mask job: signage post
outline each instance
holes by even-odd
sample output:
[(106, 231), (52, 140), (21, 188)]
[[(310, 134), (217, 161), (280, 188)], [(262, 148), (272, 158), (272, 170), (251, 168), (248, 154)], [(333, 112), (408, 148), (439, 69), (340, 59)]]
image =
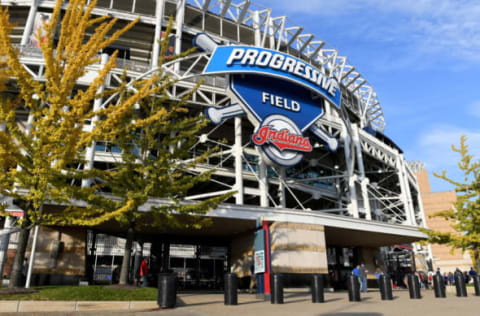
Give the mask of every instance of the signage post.
[(270, 237), (268, 224), (266, 221), (262, 221), (262, 227), (265, 234), (265, 265), (266, 267), (264, 275), (264, 291), (267, 301), (270, 297), (270, 278), (271, 270), (270, 241)]
[(254, 266), (253, 272), (257, 281), (257, 294), (264, 294), (264, 274), (266, 265), (265, 254), (265, 237), (262, 225), (260, 219), (257, 219), (257, 223), (256, 228), (254, 239), (254, 256), (253, 261), (254, 259), (253, 268)]

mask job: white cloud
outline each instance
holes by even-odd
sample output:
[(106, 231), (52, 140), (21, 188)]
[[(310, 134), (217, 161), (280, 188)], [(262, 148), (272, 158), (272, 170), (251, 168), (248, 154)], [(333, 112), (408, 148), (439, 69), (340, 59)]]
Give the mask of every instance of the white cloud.
[[(424, 162), (427, 170), (431, 175), (433, 172), (440, 173), (445, 169), (447, 172), (447, 176), (458, 181), (463, 181), (463, 173), (459, 169), (457, 165), (459, 161), (460, 155), (452, 150), (451, 146), (459, 147), (460, 142), (460, 138), (463, 134), (467, 137), (467, 144), (469, 147), (469, 154), (473, 155), (475, 160), (480, 159), (480, 130), (470, 130), (450, 125), (436, 125), (420, 134), (420, 137), (406, 149), (405, 156), (407, 160), (419, 160)], [(452, 190), (455, 188), (445, 181), (437, 178), (432, 175), (430, 177), (430, 183), (433, 191), (441, 191)]]
[(425, 63), (431, 63), (427, 56), (432, 53), (475, 62), (480, 61), (480, 1), (454, 0), (364, 0), (338, 0), (334, 1), (328, 0), (315, 1), (309, 0), (296, 0), (293, 5), (291, 0), (263, 0), (273, 8), (273, 16), (277, 15), (276, 11), (282, 11), (288, 15), (288, 13), (297, 13), (314, 16), (318, 16), (321, 24), (321, 16), (338, 17), (338, 25), (342, 24), (342, 30), (350, 33), (352, 39), (359, 36), (364, 39), (387, 43), (404, 48), (402, 53), (416, 55)]
[(433, 172), (439, 172), (442, 170), (447, 170), (453, 174), (459, 174), (457, 171), (457, 165), (460, 155), (452, 151), (451, 146), (459, 147), (461, 135), (467, 136), (467, 144), (469, 147), (469, 154), (473, 155), (476, 159), (480, 159), (480, 130), (470, 130), (448, 125), (438, 125), (422, 133), (417, 143), (411, 151), (407, 152), (407, 159), (417, 160), (421, 160), (425, 162), (427, 169)]
[(468, 108), (470, 114), (476, 117), (479, 117), (480, 119), (480, 100), (478, 100), (471, 103)]

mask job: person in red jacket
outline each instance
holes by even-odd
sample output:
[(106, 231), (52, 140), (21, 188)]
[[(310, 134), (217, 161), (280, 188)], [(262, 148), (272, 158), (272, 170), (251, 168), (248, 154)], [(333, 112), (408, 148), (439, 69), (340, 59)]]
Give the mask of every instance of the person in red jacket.
[(140, 274), (141, 286), (143, 287), (147, 287), (148, 285), (147, 279), (148, 271), (147, 257), (144, 257), (140, 265)]

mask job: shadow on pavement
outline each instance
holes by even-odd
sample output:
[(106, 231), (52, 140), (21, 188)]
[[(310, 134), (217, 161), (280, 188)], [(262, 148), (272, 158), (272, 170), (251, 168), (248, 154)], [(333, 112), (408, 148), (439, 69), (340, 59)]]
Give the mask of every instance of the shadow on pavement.
[(246, 305), (250, 304), (263, 303), (267, 301), (264, 300), (255, 300), (255, 301), (239, 302), (238, 305)]
[(215, 304), (224, 303), (224, 301), (222, 300), (210, 301), (206, 302), (190, 303), (185, 303), (182, 299), (177, 297), (176, 305), (177, 307), (181, 307), (188, 306), (188, 307), (193, 306), (197, 306)]
[(371, 312), (365, 313), (357, 313), (353, 312), (351, 313), (331, 313), (321, 314), (318, 316), (383, 316), (383, 314), (377, 313), (369, 313)]
[(325, 303), (332, 302), (340, 300), (343, 300), (343, 298), (330, 298), (332, 299), (327, 299), (323, 302)]
[(311, 301), (308, 299), (298, 299), (294, 300), (284, 300), (284, 303), (287, 304), (291, 303), (304, 302)]

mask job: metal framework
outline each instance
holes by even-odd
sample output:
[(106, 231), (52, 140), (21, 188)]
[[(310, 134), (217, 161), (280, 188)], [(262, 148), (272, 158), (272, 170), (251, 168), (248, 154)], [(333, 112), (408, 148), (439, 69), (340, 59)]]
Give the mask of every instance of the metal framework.
[[(149, 60), (145, 62), (134, 60), (119, 60), (116, 69), (107, 81), (105, 89), (113, 88), (120, 83), (120, 76), (125, 67), (131, 80), (147, 76), (156, 70), (159, 51), (158, 42), (167, 14), (175, 13), (175, 53), (182, 52), (183, 38), (199, 32), (206, 32), (221, 43), (243, 43), (285, 52), (303, 59), (317, 67), (324, 74), (334, 77), (341, 83), (343, 104), (354, 116), (347, 124), (340, 110), (325, 101), (325, 116), (316, 123), (318, 127), (339, 139), (341, 148), (337, 153), (328, 152), (321, 144), (315, 144), (316, 155), (309, 158), (297, 168), (291, 169), (267, 166), (259, 153), (248, 139), (242, 139), (242, 131), (251, 127), (247, 120), (239, 117), (225, 121), (204, 134), (198, 136), (198, 142), (191, 150), (193, 156), (205, 147), (220, 145), (221, 150), (192, 172), (215, 169), (212, 181), (217, 189), (188, 196), (187, 200), (195, 200), (217, 195), (236, 189), (235, 204), (262, 207), (286, 208), (300, 212), (315, 211), (412, 226), (426, 226), (425, 219), (416, 178), (412, 170), (400, 152), (365, 130), (367, 126), (383, 133), (385, 122), (380, 103), (373, 88), (355, 67), (348, 62), (347, 58), (284, 16), (274, 16), (271, 9), (262, 7), (247, 0), (179, 0), (133, 1), (130, 9), (117, 9), (115, 5), (119, 0), (111, 0), (109, 6), (95, 8), (94, 14), (109, 14), (124, 20), (130, 20), (136, 17), (147, 2), (155, 4), (155, 10), (140, 14), (142, 23), (150, 25), (153, 36)], [(199, 79), (203, 69), (210, 57), (209, 51), (192, 55), (163, 65), (161, 70), (179, 81), (170, 92), (171, 99), (181, 98)], [(33, 28), (33, 19), (39, 7), (46, 9), (53, 7), (54, 1), (16, 1), (15, 3), (2, 1), (2, 5), (31, 6), (18, 49), (23, 53), (22, 63), (35, 80), (44, 80), (44, 63), (38, 50), (27, 45), (27, 39)], [(215, 106), (220, 109), (236, 102), (235, 97), (226, 90), (227, 77), (223, 76), (209, 76), (192, 96), (190, 102), (196, 106)], [(120, 159), (119, 153), (103, 151), (93, 144), (86, 153), (90, 160), (88, 167), (92, 167), (94, 161), (114, 163)], [(215, 133), (220, 130), (232, 132), (231, 143), (219, 143)], [(113, 101), (113, 96), (106, 100), (97, 100), (94, 107), (99, 108)], [(86, 76), (77, 83), (86, 86), (93, 78)], [(195, 25), (185, 21), (193, 16), (197, 17)], [(100, 64), (91, 67), (92, 74), (100, 68)], [(219, 27), (210, 32), (212, 23)], [(328, 205), (328, 207), (314, 208), (319, 205)]]

